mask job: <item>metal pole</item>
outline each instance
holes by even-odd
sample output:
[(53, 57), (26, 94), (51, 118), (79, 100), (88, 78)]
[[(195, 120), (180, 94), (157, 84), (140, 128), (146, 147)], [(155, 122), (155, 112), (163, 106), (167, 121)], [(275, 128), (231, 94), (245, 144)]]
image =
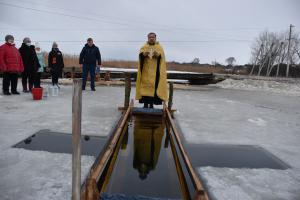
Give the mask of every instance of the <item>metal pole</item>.
[(73, 151), (72, 156), (72, 200), (80, 200), (81, 177), (81, 124), (82, 102), (82, 80), (80, 79), (74, 79), (73, 82), (73, 87), (72, 108), (72, 147)]

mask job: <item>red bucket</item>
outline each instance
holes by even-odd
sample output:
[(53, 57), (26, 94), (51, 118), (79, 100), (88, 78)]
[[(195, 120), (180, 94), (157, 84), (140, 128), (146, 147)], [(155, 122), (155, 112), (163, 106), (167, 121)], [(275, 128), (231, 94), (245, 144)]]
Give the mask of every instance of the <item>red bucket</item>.
[(34, 100), (41, 100), (42, 98), (43, 92), (43, 88), (32, 88), (32, 95)]

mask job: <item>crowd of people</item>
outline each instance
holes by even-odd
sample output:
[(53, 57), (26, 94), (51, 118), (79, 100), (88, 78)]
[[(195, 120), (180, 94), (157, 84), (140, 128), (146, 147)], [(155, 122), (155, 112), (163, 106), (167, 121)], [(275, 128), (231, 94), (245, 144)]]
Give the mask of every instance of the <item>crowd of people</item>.
[[(23, 40), (21, 47), (18, 49), (15, 47), (14, 38), (12, 35), (6, 35), (5, 40), (5, 44), (0, 46), (0, 70), (3, 74), (3, 81), (2, 90), (4, 95), (9, 95), (13, 94), (17, 95), (21, 94), (17, 90), (18, 80), (19, 74), (21, 74), (23, 91), (25, 93), (31, 92), (33, 88), (41, 88), (41, 74), (45, 71), (46, 67), (45, 58), (45, 54), (41, 50), (39, 43), (35, 43), (33, 46), (30, 38), (26, 37)], [(48, 56), (48, 66), (50, 70), (52, 78), (52, 84), (58, 86), (58, 78), (62, 72), (64, 66), (62, 53), (59, 51), (57, 43), (53, 42), (52, 49)]]
[[(25, 37), (21, 46), (18, 50), (14, 43), (14, 37), (10, 35), (5, 36), (5, 43), (0, 48), (0, 70), (3, 74), (3, 95), (20, 94), (17, 90), (18, 74), (22, 72), (22, 80), (23, 92), (30, 92), (33, 87), (37, 88), (41, 87), (41, 76), (44, 71), (46, 66), (45, 61), (45, 56), (42, 52), (39, 44), (32, 45), (30, 38)], [(163, 101), (167, 101), (167, 79), (165, 55), (162, 46), (156, 40), (156, 33), (149, 33), (147, 43), (141, 47), (139, 55), (138, 69), (136, 87), (136, 99), (141, 103), (143, 103), (145, 108), (153, 108), (153, 105), (161, 105)], [(101, 55), (98, 47), (93, 42), (93, 38), (88, 38), (86, 43), (81, 52), (79, 58), (79, 63), (82, 68), (82, 90), (86, 90), (86, 83), (89, 72), (91, 81), (91, 91), (95, 91), (95, 72), (100, 69), (101, 63)], [(56, 85), (59, 89), (58, 80), (62, 74), (64, 66), (63, 55), (55, 41), (48, 55), (48, 66), (50, 70), (52, 78), (52, 85)], [(11, 85), (11, 93), (9, 88)]]
[[(21, 46), (18, 50), (15, 46), (13, 35), (7, 35), (5, 38), (5, 43), (0, 48), (0, 70), (3, 74), (3, 86), (2, 90), (4, 95), (21, 94), (17, 91), (18, 77), (21, 73), (23, 90), (24, 93), (31, 92), (33, 88), (41, 88), (41, 79), (42, 73), (46, 71), (45, 53), (42, 52), (39, 43), (31, 44), (31, 38), (25, 37)], [(98, 47), (94, 45), (92, 38), (88, 38), (87, 41), (80, 54), (79, 62), (82, 68), (83, 73), (83, 77), (82, 89), (85, 90), (88, 74), (90, 74), (91, 82), (90, 86), (92, 91), (95, 91), (95, 73), (100, 71), (101, 61), (101, 55)], [(52, 85), (59, 87), (58, 80), (62, 75), (64, 66), (63, 53), (59, 50), (57, 42), (53, 42), (51, 50), (48, 55), (48, 68), (50, 71), (52, 79)]]

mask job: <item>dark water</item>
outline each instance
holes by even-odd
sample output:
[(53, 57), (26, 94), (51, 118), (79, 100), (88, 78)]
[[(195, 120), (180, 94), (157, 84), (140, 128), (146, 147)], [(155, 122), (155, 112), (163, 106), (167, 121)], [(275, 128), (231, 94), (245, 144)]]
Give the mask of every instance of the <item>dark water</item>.
[(106, 176), (110, 178), (107, 183), (102, 189), (105, 194), (111, 197), (115, 197), (109, 194), (123, 194), (120, 196), (135, 198), (139, 196), (145, 196), (148, 198), (182, 199), (180, 185), (170, 145), (167, 145), (165, 125), (162, 122), (162, 117), (152, 117), (134, 116), (129, 124), (122, 141), (122, 143), (116, 159), (114, 167), (111, 172), (107, 172)]
[(209, 166), (216, 167), (239, 168), (262, 168), (279, 169), (284, 170), (290, 168), (290, 166), (279, 158), (274, 155), (266, 149), (256, 145), (244, 145), (222, 144), (207, 143), (199, 144), (192, 144), (187, 142), (184, 137), (182, 131), (180, 127), (180, 122), (176, 121), (178, 131), (181, 135), (181, 139), (183, 143), (184, 147), (188, 154), (191, 160), (194, 167), (202, 167)]
[(203, 144), (199, 144), (195, 145), (185, 144), (185, 147), (192, 161), (193, 165), (198, 167), (207, 166), (219, 167), (238, 168), (259, 168), (282, 169), (286, 169), (290, 167), (285, 163), (262, 147), (249, 145), (243, 145)]
[[(42, 130), (29, 137), (15, 145), (13, 147), (26, 149), (31, 150), (36, 150), (52, 152), (57, 153), (72, 153), (72, 135), (63, 133), (52, 132), (49, 130)], [(104, 146), (108, 138), (103, 137), (89, 136), (82, 136), (81, 141), (81, 147), (83, 155), (98, 156), (98, 155)]]

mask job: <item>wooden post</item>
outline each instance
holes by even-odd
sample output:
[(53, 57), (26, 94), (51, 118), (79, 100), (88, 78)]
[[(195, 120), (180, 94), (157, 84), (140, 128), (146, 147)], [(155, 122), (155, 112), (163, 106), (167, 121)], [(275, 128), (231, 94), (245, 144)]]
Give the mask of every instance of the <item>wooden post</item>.
[(72, 156), (72, 200), (80, 200), (81, 180), (81, 123), (82, 101), (82, 80), (80, 79), (74, 79), (73, 82), (73, 88), (72, 109), (72, 147), (73, 151)]
[(124, 104), (124, 108), (127, 109), (129, 105), (130, 101), (131, 86), (131, 82), (130, 73), (124, 73), (125, 77), (125, 95)]
[(75, 77), (75, 67), (72, 67), (71, 72), (71, 78), (74, 79)]
[(65, 71), (63, 67), (62, 70), (62, 75), (61, 73), (62, 78), (65, 78)]
[(173, 101), (173, 83), (169, 83), (169, 97), (168, 106), (168, 110), (171, 112)]

